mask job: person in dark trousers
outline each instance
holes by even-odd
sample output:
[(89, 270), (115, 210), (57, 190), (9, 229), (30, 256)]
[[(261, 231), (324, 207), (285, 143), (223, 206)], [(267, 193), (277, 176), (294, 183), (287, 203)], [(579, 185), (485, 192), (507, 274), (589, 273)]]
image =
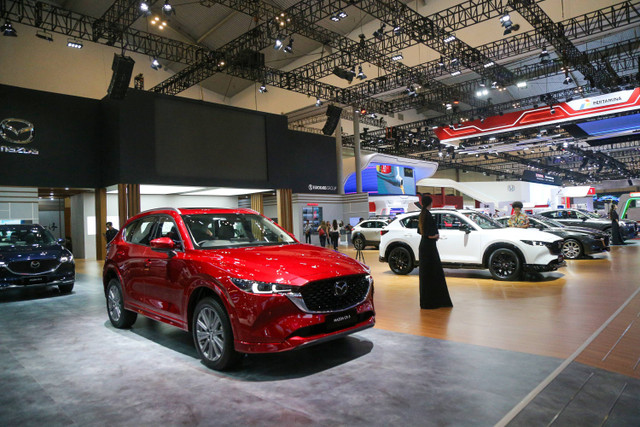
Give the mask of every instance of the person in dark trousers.
[(611, 245), (625, 245), (624, 239), (623, 239), (620, 231), (619, 222), (619, 216), (617, 212), (617, 206), (614, 202), (611, 207), (609, 214), (612, 222), (611, 225)]
[(330, 227), (329, 235), (333, 246), (333, 249), (337, 251), (338, 247), (338, 243), (340, 234), (340, 229), (337, 220), (334, 219)]
[(437, 248), (436, 243), (439, 238), (439, 234), (436, 223), (430, 211), (432, 204), (432, 198), (429, 196), (423, 196), (422, 201), (422, 209), (419, 217), (418, 232), (421, 236), (419, 248), (419, 279), (420, 305), (421, 309), (434, 309), (442, 307), (453, 307), (448, 290), (443, 269)]
[(319, 237), (321, 247), (325, 247), (325, 246), (327, 239), (328, 229), (326, 225), (325, 221), (321, 221), (320, 225), (317, 229)]
[(119, 230), (113, 227), (113, 226), (112, 222), (107, 222), (106, 225), (107, 231), (106, 229), (105, 235), (107, 243), (107, 244), (110, 243), (117, 234)]
[(310, 224), (309, 221), (306, 221), (305, 225), (303, 230), (305, 238), (305, 243), (311, 244), (311, 229), (312, 229)]

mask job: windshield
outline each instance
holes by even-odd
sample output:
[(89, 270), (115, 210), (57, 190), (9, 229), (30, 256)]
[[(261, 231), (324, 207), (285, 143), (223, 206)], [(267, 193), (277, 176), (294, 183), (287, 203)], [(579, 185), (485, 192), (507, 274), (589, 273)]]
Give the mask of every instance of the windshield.
[(44, 246), (54, 245), (56, 242), (50, 232), (40, 227), (26, 226), (0, 226), (0, 247), (21, 247)]
[(462, 214), (483, 229), (492, 229), (505, 228), (501, 224), (484, 214), (476, 212), (466, 212)]
[(297, 243), (294, 239), (270, 220), (262, 216), (254, 214), (231, 214), (209, 214), (187, 215), (183, 216), (184, 221), (191, 235), (192, 240), (196, 249), (209, 249), (226, 247), (275, 245)]

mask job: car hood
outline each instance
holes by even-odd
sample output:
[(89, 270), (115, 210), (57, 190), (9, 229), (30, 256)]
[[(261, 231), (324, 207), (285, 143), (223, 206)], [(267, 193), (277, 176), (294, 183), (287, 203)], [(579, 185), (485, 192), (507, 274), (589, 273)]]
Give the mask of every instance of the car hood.
[(567, 226), (569, 227), (558, 228), (558, 230), (564, 230), (574, 232), (578, 232), (591, 235), (597, 235), (599, 236), (604, 234), (599, 230), (596, 230), (592, 228), (581, 227), (575, 226)]
[(223, 269), (232, 277), (272, 283), (278, 283), (302, 286), (310, 281), (319, 280), (335, 277), (369, 273), (368, 268), (357, 261), (341, 253), (311, 245), (301, 244), (240, 248), (232, 248), (203, 251), (216, 267)]
[(4, 246), (0, 248), (0, 260), (7, 262), (22, 260), (47, 259), (57, 259), (63, 255), (67, 255), (68, 251), (64, 248), (58, 245), (52, 245), (48, 246), (18, 246), (14, 247), (10, 246)]

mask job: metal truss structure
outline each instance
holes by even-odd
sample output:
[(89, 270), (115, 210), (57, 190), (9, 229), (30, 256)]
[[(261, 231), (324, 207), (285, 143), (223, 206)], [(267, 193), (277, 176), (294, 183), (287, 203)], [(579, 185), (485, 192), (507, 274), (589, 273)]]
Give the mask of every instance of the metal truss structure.
[[(140, 1), (136, 0), (116, 0), (103, 15), (104, 16), (93, 22), (93, 42), (97, 41), (105, 35), (110, 42), (114, 44), (119, 40), (120, 36), (124, 31), (129, 29), (136, 20), (143, 15), (140, 9)], [(156, 0), (147, 1), (149, 8), (158, 1)]]

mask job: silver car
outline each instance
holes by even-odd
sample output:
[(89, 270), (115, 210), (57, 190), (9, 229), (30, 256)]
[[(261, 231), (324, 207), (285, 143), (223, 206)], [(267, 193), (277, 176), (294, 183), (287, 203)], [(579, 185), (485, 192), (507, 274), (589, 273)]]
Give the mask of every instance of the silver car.
[(361, 222), (354, 227), (351, 233), (351, 239), (356, 250), (361, 250), (368, 246), (374, 246), (378, 249), (380, 242), (380, 232), (388, 223), (387, 221), (380, 219), (373, 219), (367, 220)]

